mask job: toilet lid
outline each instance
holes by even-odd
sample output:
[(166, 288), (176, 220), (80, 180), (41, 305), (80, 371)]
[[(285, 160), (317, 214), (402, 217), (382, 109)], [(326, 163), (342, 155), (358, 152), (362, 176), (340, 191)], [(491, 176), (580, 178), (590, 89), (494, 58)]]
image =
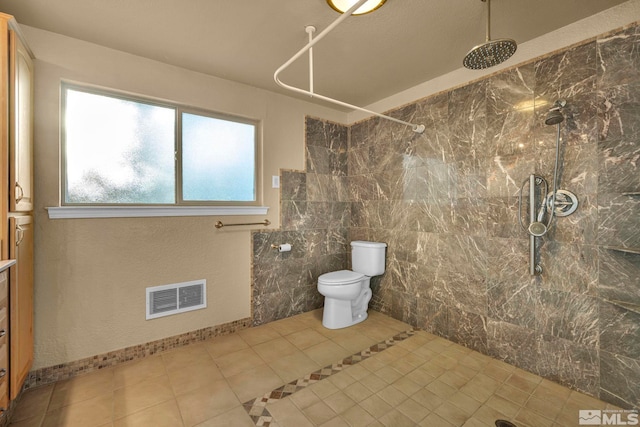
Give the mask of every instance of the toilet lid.
[(345, 284), (360, 281), (364, 276), (364, 274), (355, 272), (348, 270), (342, 270), (323, 274), (319, 278), (319, 282), (326, 285), (334, 285)]

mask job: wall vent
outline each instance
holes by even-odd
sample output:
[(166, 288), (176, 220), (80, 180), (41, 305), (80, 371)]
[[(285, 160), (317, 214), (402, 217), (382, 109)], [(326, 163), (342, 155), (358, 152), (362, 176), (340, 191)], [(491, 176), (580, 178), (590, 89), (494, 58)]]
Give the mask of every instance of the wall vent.
[(206, 280), (201, 280), (158, 286), (146, 288), (146, 318), (147, 320), (189, 311), (206, 308)]

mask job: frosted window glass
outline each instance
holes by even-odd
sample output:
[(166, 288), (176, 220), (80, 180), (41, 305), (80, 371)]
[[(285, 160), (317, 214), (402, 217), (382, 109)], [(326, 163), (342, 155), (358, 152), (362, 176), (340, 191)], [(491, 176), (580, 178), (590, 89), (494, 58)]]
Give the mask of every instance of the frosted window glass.
[(66, 180), (65, 203), (78, 204), (160, 204), (175, 203), (175, 109), (68, 89), (66, 93), (65, 128), (65, 152)]
[(187, 113), (182, 113), (182, 192), (184, 201), (241, 201), (248, 202), (256, 200), (255, 177), (255, 151), (256, 131), (254, 125)]

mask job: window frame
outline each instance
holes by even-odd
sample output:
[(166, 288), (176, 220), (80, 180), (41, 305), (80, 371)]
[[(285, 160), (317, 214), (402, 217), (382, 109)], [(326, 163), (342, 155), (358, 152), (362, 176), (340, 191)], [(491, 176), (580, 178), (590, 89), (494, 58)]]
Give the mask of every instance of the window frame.
[[(156, 99), (146, 96), (106, 88), (62, 81), (61, 86), (60, 115), (60, 182), (59, 205), (57, 209), (61, 212), (100, 212), (101, 208), (111, 213), (103, 216), (178, 216), (181, 208), (192, 208), (184, 210), (187, 216), (200, 212), (212, 212), (209, 214), (247, 214), (266, 213), (265, 207), (261, 206), (263, 196), (261, 162), (262, 121), (255, 119), (214, 111), (170, 101)], [(174, 203), (66, 203), (67, 189), (66, 128), (66, 103), (68, 89), (153, 106), (174, 109), (174, 117)], [(254, 201), (187, 201), (183, 200), (182, 127), (182, 113), (191, 114), (238, 123), (252, 125), (254, 129), (254, 157), (253, 161), (254, 177)], [(136, 214), (153, 212), (155, 208), (159, 208), (158, 214)], [(50, 217), (57, 208), (48, 208)]]

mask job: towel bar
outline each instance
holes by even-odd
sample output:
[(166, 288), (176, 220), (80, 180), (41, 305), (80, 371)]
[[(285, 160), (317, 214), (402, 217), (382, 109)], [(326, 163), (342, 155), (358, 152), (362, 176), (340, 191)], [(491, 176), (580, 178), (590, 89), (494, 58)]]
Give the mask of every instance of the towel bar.
[(220, 221), (215, 222), (215, 226), (218, 230), (219, 229), (225, 226), (236, 226), (257, 225), (262, 225), (267, 226), (271, 224), (269, 220), (265, 218), (265, 220), (261, 222), (251, 223), (246, 223), (228, 224), (224, 224)]

